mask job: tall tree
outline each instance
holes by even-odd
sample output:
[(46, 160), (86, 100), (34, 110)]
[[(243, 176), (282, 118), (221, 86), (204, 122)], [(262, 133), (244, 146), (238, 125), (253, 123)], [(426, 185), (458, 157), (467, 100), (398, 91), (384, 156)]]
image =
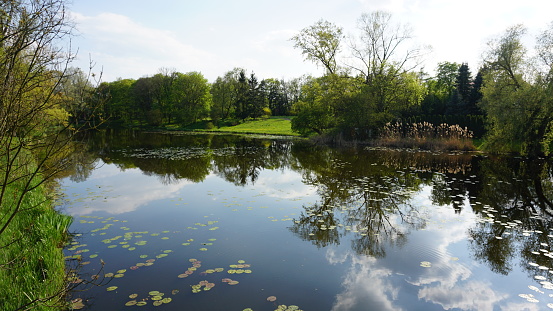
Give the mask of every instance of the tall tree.
[(362, 14), (358, 21), (358, 27), (360, 34), (357, 41), (352, 41), (351, 48), (353, 52), (353, 57), (357, 62), (349, 65), (349, 67), (364, 77), (366, 84), (370, 85), (375, 84), (381, 84), (381, 78), (394, 78), (402, 73), (416, 68), (419, 64), (419, 58), (422, 52), (422, 48), (404, 48), (412, 38), (411, 30), (406, 26), (393, 23), (391, 14), (383, 11), (377, 11), (370, 14)]
[(140, 121), (146, 121), (152, 125), (157, 124), (159, 120), (152, 115), (152, 112), (154, 108), (154, 102), (155, 86), (151, 77), (142, 77), (137, 80), (133, 85), (132, 90), (133, 105), (133, 109), (138, 115)]
[(526, 49), (522, 42), (526, 29), (521, 25), (517, 25), (510, 28), (500, 37), (489, 42), (488, 50), (485, 57), (485, 62), (487, 69), (484, 78), (483, 97), (481, 103), (481, 107), (487, 115), (489, 123), (489, 128), (487, 140), (489, 148), (493, 150), (507, 150), (517, 143), (521, 144), (521, 153), (530, 157), (540, 156), (549, 152), (549, 144), (553, 137), (552, 131), (553, 113), (553, 76), (551, 75), (553, 64), (546, 55), (551, 52), (549, 42), (553, 42), (553, 25), (539, 37), (536, 49), (540, 57), (533, 59), (527, 56)]
[(212, 103), (211, 116), (212, 120), (216, 122), (221, 119), (227, 119), (233, 116), (235, 109), (235, 104), (237, 100), (238, 80), (240, 73), (244, 69), (236, 68), (225, 73), (223, 77), (218, 77), (215, 82), (211, 85)]
[(154, 106), (153, 108), (157, 110), (161, 113), (163, 119), (170, 123), (175, 112), (171, 98), (171, 89), (173, 81), (176, 77), (176, 71), (173, 69), (161, 68), (157, 74), (152, 77), (152, 87)]
[(384, 12), (378, 11), (370, 14), (363, 14), (358, 21), (358, 26), (360, 33), (357, 42), (353, 42), (351, 46), (353, 53), (353, 58), (358, 61), (349, 65), (352, 70), (358, 73), (366, 85), (363, 89), (366, 105), (365, 109), (379, 121), (372, 124), (379, 124), (388, 122), (402, 114), (400, 107), (411, 109), (411, 106), (419, 106), (421, 100), (419, 96), (412, 97), (417, 101), (410, 102), (406, 107), (405, 96), (405, 91), (413, 81), (421, 82), (418, 78), (414, 80), (410, 78), (406, 79), (409, 75), (408, 73), (418, 66), (418, 61), (423, 49), (417, 48), (403, 48), (412, 37), (409, 28), (392, 22), (391, 14)]
[(254, 73), (251, 73), (250, 77), (248, 80), (248, 84), (247, 101), (246, 99), (247, 114), (246, 112), (247, 117), (256, 118), (263, 116), (264, 110), (267, 106), (267, 100), (265, 94), (265, 88), (266, 86), (265, 81), (258, 82), (258, 80)]
[(332, 74), (336, 73), (338, 67), (336, 59), (337, 55), (340, 50), (340, 45), (343, 38), (342, 28), (322, 19), (313, 25), (301, 30), (300, 33), (292, 37), (291, 40), (295, 43), (294, 47), (299, 48), (306, 59), (321, 65), (326, 69), (327, 73)]
[(245, 120), (248, 116), (247, 104), (248, 98), (248, 89), (249, 91), (248, 80), (244, 70), (240, 70), (238, 77), (238, 82), (236, 86), (236, 99), (234, 103), (235, 109), (235, 115), (238, 119)]
[(463, 63), (458, 69), (457, 74), (455, 78), (455, 89), (450, 99), (446, 113), (455, 115), (464, 114), (469, 114), (469, 104), (472, 92), (472, 83), (473, 83), (469, 67), (467, 63)]
[(276, 115), (280, 116), (289, 114), (289, 104), (287, 96), (285, 92), (285, 82), (280, 80), (272, 79), (264, 79), (265, 91), (265, 96), (267, 100), (268, 106), (271, 111), (272, 115)]
[(211, 96), (208, 82), (200, 72), (190, 72), (185, 74), (177, 73), (172, 86), (172, 94), (178, 121), (185, 125), (195, 122), (208, 116), (211, 105)]
[(436, 76), (427, 80), (426, 79), (427, 94), (421, 104), (421, 110), (423, 114), (431, 115), (434, 114), (443, 114), (446, 112), (446, 108), (455, 90), (455, 82), (460, 65), (453, 62), (440, 62), (436, 69)]

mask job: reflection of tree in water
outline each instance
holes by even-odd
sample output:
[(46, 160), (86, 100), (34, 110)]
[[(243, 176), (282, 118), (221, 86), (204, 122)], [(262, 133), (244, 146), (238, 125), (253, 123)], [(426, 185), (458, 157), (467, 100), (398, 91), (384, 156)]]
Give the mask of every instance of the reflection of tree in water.
[[(550, 254), (552, 241), (549, 229), (553, 223), (553, 211), (551, 200), (553, 196), (552, 169), (550, 163), (535, 161), (524, 161), (513, 159), (486, 159), (481, 163), (482, 189), (479, 196), (475, 197), (479, 204), (473, 204), (473, 210), (488, 219), (468, 232), (472, 238), (471, 245), (472, 254), (477, 259), (488, 264), (493, 271), (503, 274), (508, 274), (512, 269), (513, 257), (520, 255), (521, 265), (531, 277), (540, 274), (550, 280), (552, 275), (546, 271), (553, 268), (553, 261)], [(527, 264), (534, 262), (535, 266)]]
[[(303, 239), (308, 240), (319, 247), (340, 243), (340, 239), (349, 231), (357, 234), (352, 241), (352, 249), (358, 253), (378, 257), (385, 257), (385, 246), (389, 244), (403, 245), (410, 230), (424, 228), (425, 222), (415, 207), (408, 204), (412, 194), (418, 192), (424, 180), (420, 175), (425, 173), (412, 171), (408, 166), (391, 166), (388, 158), (379, 157), (379, 152), (343, 153), (332, 149), (315, 147), (294, 149), (294, 156), (301, 165), (297, 167), (302, 171), (304, 183), (317, 187), (322, 202), (309, 206), (304, 206), (304, 210), (290, 230)], [(399, 155), (395, 163), (401, 163)]]
[(288, 166), (290, 156), (289, 152), (292, 142), (284, 140), (280, 141), (262, 140), (254, 140), (244, 138), (236, 142), (226, 153), (222, 154), (215, 153), (213, 157), (214, 172), (228, 181), (239, 186), (244, 186), (250, 183), (255, 184), (261, 172), (266, 169), (276, 169), (283, 168)]
[(107, 130), (85, 137), (94, 152), (100, 156), (105, 163), (113, 163), (121, 169), (138, 168), (145, 174), (151, 176), (157, 176), (163, 184), (175, 183), (182, 179), (186, 179), (195, 182), (202, 182), (209, 173), (213, 171), (224, 179), (237, 185), (243, 186), (249, 183), (255, 184), (261, 171), (265, 169), (276, 169), (289, 166), (291, 140), (270, 140), (228, 135), (177, 135), (158, 133), (149, 133), (130, 131), (117, 131)]
[[(110, 131), (89, 137), (89, 145), (93, 153), (82, 152), (71, 154), (77, 161), (71, 166), (76, 180), (86, 180), (98, 155), (105, 163), (113, 163), (122, 168), (139, 168), (146, 174), (158, 176), (164, 183), (172, 183), (184, 178), (196, 182), (203, 180), (212, 171), (228, 181), (241, 186), (255, 183), (263, 170), (289, 168), (302, 174), (304, 183), (317, 187), (321, 201), (309, 206), (304, 206), (304, 210), (290, 230), (298, 236), (320, 247), (339, 243), (348, 232), (356, 231), (351, 247), (358, 253), (382, 257), (388, 244), (404, 244), (410, 230), (423, 228), (426, 224), (415, 207), (408, 204), (410, 197), (424, 186), (432, 186), (430, 198), (434, 204), (453, 207), (460, 214), (467, 200), (475, 213), (489, 220), (470, 229), (472, 255), (477, 259), (486, 263), (497, 273), (507, 274), (512, 268), (514, 256), (518, 256), (530, 275), (540, 274), (550, 279), (552, 274), (527, 264), (531, 262), (543, 267), (553, 268), (549, 232), (553, 219), (553, 172), (550, 164), (544, 161), (530, 162), (514, 159), (492, 158), (468, 155), (437, 155), (429, 153), (411, 153), (381, 150), (341, 150), (312, 146), (293, 141), (246, 138), (238, 136), (186, 135), (182, 136), (129, 132), (125, 135)], [(140, 149), (162, 151), (187, 157), (175, 158), (158, 155), (155, 159), (134, 157), (122, 151)]]

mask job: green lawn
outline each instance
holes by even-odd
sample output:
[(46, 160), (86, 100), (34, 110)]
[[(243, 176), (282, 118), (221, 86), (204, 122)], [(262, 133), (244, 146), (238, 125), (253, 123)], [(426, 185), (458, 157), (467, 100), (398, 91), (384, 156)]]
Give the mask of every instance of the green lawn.
[(248, 121), (244, 123), (239, 124), (235, 126), (226, 126), (219, 128), (214, 128), (206, 131), (238, 133), (259, 134), (278, 135), (295, 136), (299, 136), (299, 134), (292, 131), (291, 128), (291, 122), (289, 117), (271, 117), (267, 119), (255, 120)]

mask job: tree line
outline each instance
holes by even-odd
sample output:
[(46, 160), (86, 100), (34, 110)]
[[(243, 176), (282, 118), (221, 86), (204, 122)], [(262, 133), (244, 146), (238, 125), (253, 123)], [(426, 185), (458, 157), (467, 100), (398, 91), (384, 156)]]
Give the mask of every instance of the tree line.
[[(467, 63), (443, 62), (439, 63), (432, 77), (421, 68), (427, 48), (413, 44), (414, 39), (409, 28), (393, 21), (391, 14), (379, 11), (363, 15), (358, 19), (357, 34), (346, 37), (343, 29), (323, 19), (304, 29), (290, 39), (308, 61), (312, 61), (326, 70), (321, 77), (304, 76), (287, 81), (271, 78), (261, 79), (241, 68), (232, 69), (210, 83), (198, 72), (181, 73), (163, 68), (155, 75), (136, 79), (124, 79), (103, 83), (91, 93), (108, 100), (95, 118), (109, 119), (127, 125), (146, 124), (156, 126), (170, 124), (185, 126), (204, 120), (211, 120), (215, 125), (240, 123), (248, 119), (272, 115), (292, 115), (292, 129), (302, 134), (341, 135), (347, 138), (364, 140), (377, 138), (385, 125), (391, 122), (420, 122), (457, 124), (474, 132), (476, 137), (484, 137), (489, 151), (511, 151), (516, 149), (523, 154), (533, 156), (543, 155), (548, 152), (551, 135), (551, 103), (553, 51), (553, 25), (537, 38), (537, 56), (530, 56), (521, 41), (526, 29), (520, 25), (511, 27), (502, 35), (490, 41), (481, 66), (473, 73)], [(73, 119), (80, 114), (90, 116), (83, 112), (71, 112)]]
[[(186, 126), (207, 119), (216, 124), (223, 122), (242, 122), (247, 119), (258, 118), (269, 115), (291, 115), (293, 105), (299, 100), (304, 77), (287, 81), (276, 79), (260, 79), (252, 72), (248, 74), (245, 69), (237, 68), (227, 72), (211, 83), (199, 72), (182, 73), (162, 67), (156, 75), (133, 79), (119, 79), (115, 81), (102, 83), (96, 88), (89, 87), (89, 94), (105, 100), (101, 109), (95, 117), (100, 121), (108, 120), (125, 125), (144, 125), (157, 126), (171, 124)], [(73, 121), (78, 123), (80, 119), (86, 119), (90, 116), (87, 105), (79, 105), (71, 108)], [(84, 81), (84, 73), (75, 68), (75, 76)], [(66, 81), (71, 85), (74, 81)]]

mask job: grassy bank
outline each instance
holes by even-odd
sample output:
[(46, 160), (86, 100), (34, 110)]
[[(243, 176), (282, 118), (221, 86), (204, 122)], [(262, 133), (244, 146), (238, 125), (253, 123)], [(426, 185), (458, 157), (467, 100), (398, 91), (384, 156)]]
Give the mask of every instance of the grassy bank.
[[(41, 186), (23, 196), (21, 209), (10, 223), (8, 228), (0, 237), (0, 310), (62, 310), (65, 303), (64, 291), (66, 284), (65, 262), (62, 249), (65, 242), (67, 229), (71, 222), (71, 217), (60, 214), (52, 208), (52, 202), (47, 196), (45, 187)], [(4, 200), (0, 209), (0, 217), (4, 221), (9, 208), (14, 205), (21, 195), (22, 184), (13, 183), (5, 188)]]
[(232, 126), (223, 126), (219, 128), (215, 128), (208, 130), (211, 131), (234, 133), (255, 134), (277, 135), (294, 136), (299, 136), (299, 134), (292, 131), (290, 117), (269, 117), (271, 118), (248, 121), (247, 122)]
[[(299, 134), (292, 131), (290, 117), (282, 117), (273, 117), (250, 120), (241, 123), (237, 121), (230, 121), (220, 122), (218, 126), (214, 125), (212, 121), (208, 120), (202, 121), (186, 126), (182, 126), (178, 124), (171, 124), (159, 126), (149, 126), (142, 124), (137, 124), (122, 126), (126, 128), (130, 127), (142, 130), (169, 131), (185, 131), (208, 132), (234, 133), (243, 134), (259, 134), (268, 135), (291, 136), (299, 136)], [(103, 127), (114, 128), (122, 127), (114, 123), (106, 122)]]

